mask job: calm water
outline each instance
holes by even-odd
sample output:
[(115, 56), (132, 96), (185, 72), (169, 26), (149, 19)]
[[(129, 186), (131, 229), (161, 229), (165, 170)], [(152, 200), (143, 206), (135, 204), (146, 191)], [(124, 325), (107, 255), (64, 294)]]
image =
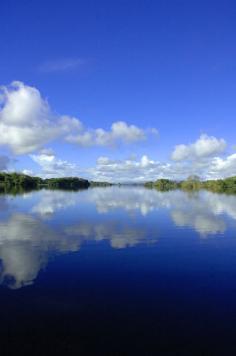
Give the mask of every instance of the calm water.
[(1, 354), (9, 354), (18, 351), (42, 355), (62, 353), (66, 355), (184, 355), (236, 355), (236, 196), (206, 192), (188, 193), (177, 191), (164, 193), (137, 187), (92, 188), (81, 192), (42, 191), (16, 196), (0, 196), (0, 310)]

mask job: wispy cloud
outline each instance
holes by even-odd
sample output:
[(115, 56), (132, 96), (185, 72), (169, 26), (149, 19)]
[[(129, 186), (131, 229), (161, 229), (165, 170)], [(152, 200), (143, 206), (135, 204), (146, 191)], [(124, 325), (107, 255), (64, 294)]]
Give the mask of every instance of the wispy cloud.
[(48, 73), (52, 73), (70, 71), (75, 70), (79, 68), (84, 64), (84, 60), (80, 58), (65, 58), (63, 59), (54, 60), (50, 61), (47, 61), (41, 64), (39, 67), (40, 72)]

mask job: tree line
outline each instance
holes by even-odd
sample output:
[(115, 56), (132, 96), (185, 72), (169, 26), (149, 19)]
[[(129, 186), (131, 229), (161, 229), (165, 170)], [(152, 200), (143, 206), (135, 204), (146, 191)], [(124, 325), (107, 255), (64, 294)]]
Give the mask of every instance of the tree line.
[(167, 179), (159, 179), (153, 182), (146, 182), (145, 186), (150, 188), (154, 188), (161, 191), (166, 191), (176, 189), (180, 189), (188, 191), (196, 191), (202, 189), (210, 190), (210, 191), (222, 193), (236, 193), (236, 176), (223, 179), (201, 181), (199, 177), (195, 176), (190, 176), (188, 179), (180, 181), (175, 181)]
[(0, 172), (0, 190), (5, 191), (18, 190), (22, 189), (27, 190), (44, 188), (57, 189), (77, 189), (88, 188), (89, 184), (89, 181), (85, 179), (74, 177), (59, 178), (43, 179), (39, 177), (31, 177), (31, 176), (19, 173), (10, 173)]
[[(58, 189), (73, 190), (84, 189), (95, 186), (109, 186), (113, 183), (101, 182), (95, 182), (76, 177), (55, 178), (45, 179), (38, 177), (34, 177), (20, 173), (12, 173), (0, 172), (0, 192), (8, 192), (15, 193), (29, 190), (46, 188), (51, 189)], [(236, 176), (223, 179), (201, 181), (198, 176), (190, 176), (188, 179), (180, 181), (176, 181), (168, 179), (159, 179), (155, 181), (145, 183), (144, 185), (148, 188), (154, 188), (160, 191), (165, 191), (177, 189), (180, 189), (188, 191), (194, 191), (202, 189), (206, 189), (214, 192), (225, 193), (236, 193)]]

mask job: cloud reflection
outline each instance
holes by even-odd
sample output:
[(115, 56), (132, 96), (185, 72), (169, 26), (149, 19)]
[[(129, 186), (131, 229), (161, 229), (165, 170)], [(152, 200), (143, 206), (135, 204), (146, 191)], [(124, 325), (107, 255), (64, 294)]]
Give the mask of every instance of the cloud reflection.
[(174, 222), (177, 226), (182, 227), (188, 226), (193, 228), (201, 235), (199, 236), (205, 237), (211, 234), (223, 233), (226, 229), (226, 225), (222, 219), (219, 219), (215, 216), (209, 215), (204, 215), (204, 213), (199, 214), (195, 214), (194, 212), (187, 213), (189, 212), (178, 210), (176, 210), (171, 213), (172, 218)]
[(206, 236), (212, 234), (222, 233), (226, 230), (225, 215), (236, 221), (236, 196), (231, 196), (222, 194), (218, 194), (206, 191), (196, 192), (172, 191), (166, 192), (162, 192), (152, 189), (139, 188), (125, 188), (119, 189), (115, 188), (109, 189), (94, 190), (90, 196), (91, 201), (95, 204), (99, 213), (107, 213), (117, 209), (121, 209), (131, 213), (139, 213), (143, 216), (146, 216), (152, 212), (167, 210), (176, 226), (181, 227), (191, 227), (202, 236)]
[(56, 190), (58, 191), (43, 190), (39, 193), (41, 193), (41, 197), (39, 201), (36, 205), (33, 206), (32, 211), (32, 212), (37, 214), (41, 216), (43, 218), (49, 218), (53, 216), (56, 211), (65, 209), (76, 204), (75, 195), (71, 192), (67, 192)]
[(32, 284), (41, 269), (47, 264), (50, 254), (53, 251), (59, 253), (79, 250), (80, 245), (77, 240), (63, 238), (63, 235), (48, 227), (38, 220), (29, 215), (23, 214), (14, 214), (7, 220), (3, 222), (0, 222), (0, 258), (1, 262), (0, 281), (1, 283), (6, 284), (10, 287), (16, 289), (26, 285)]
[(135, 228), (128, 225), (122, 225), (114, 222), (106, 223), (107, 224), (101, 223), (96, 224), (86, 223), (82, 223), (78, 225), (71, 226), (66, 229), (65, 232), (68, 236), (76, 236), (83, 240), (92, 240), (97, 241), (108, 240), (112, 248), (119, 248), (132, 247), (140, 243), (148, 241), (146, 235), (146, 231)]
[(58, 230), (47, 225), (42, 221), (30, 215), (20, 213), (16, 213), (6, 220), (0, 222), (0, 283), (8, 286), (13, 289), (17, 289), (32, 284), (37, 277), (40, 270), (46, 267), (51, 256), (66, 253), (79, 251), (81, 245), (87, 241), (97, 241), (108, 240), (112, 248), (119, 248), (132, 247), (140, 243), (147, 242), (146, 237), (146, 231), (134, 227), (128, 224), (123, 225), (116, 222), (106, 222), (94, 224), (92, 221), (63, 227)]
[[(227, 230), (230, 221), (236, 221), (236, 196), (231, 196), (203, 191), (195, 193), (187, 193), (182, 191), (160, 192), (139, 187), (133, 187), (121, 188), (113, 187), (111, 188), (96, 188), (81, 192), (43, 191), (32, 193), (27, 196), (27, 200), (22, 196), (15, 198), (0, 197), (0, 283), (16, 289), (33, 283), (41, 270), (47, 266), (51, 256), (78, 251), (82, 245), (88, 242), (97, 242), (106, 241), (112, 248), (119, 249), (133, 247), (143, 243), (147, 244), (156, 242), (159, 237), (165, 236), (166, 226), (174, 230), (175, 226), (183, 229), (183, 233), (190, 234), (186, 229), (191, 229), (197, 232), (201, 238), (222, 234)], [(58, 211), (63, 212), (58, 216)], [(7, 208), (7, 214), (3, 214)], [(162, 236), (158, 232), (162, 230)]]

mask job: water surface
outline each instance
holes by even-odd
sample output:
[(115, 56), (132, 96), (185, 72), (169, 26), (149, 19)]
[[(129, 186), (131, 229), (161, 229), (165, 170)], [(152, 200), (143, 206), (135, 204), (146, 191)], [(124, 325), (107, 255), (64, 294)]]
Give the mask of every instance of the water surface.
[(52, 352), (62, 352), (66, 355), (134, 355), (138, 354), (149, 355), (235, 355), (236, 303), (236, 196), (212, 193), (205, 191), (187, 193), (182, 191), (160, 192), (140, 187), (106, 187), (74, 192), (44, 190), (16, 196), (0, 195), (0, 257), (1, 349), (8, 354), (19, 348), (24, 352), (47, 355)]

